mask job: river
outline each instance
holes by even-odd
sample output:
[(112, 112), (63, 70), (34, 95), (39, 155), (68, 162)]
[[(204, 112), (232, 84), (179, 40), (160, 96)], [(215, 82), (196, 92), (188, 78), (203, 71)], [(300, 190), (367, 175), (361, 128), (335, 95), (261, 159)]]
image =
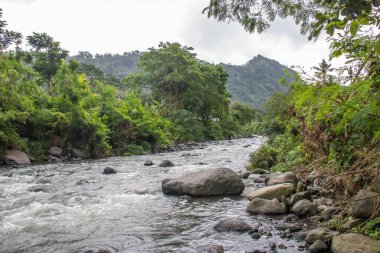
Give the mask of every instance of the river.
[[(201, 198), (166, 196), (161, 192), (161, 181), (165, 178), (175, 177), (191, 171), (219, 167), (228, 167), (235, 171), (243, 170), (251, 152), (257, 149), (264, 142), (261, 137), (245, 139), (209, 142), (195, 150), (138, 156), (118, 157), (96, 160), (88, 160), (30, 166), (22, 168), (0, 168), (0, 253), (35, 252), (47, 253), (52, 252), (84, 252), (99, 249), (107, 250), (111, 252), (196, 252), (196, 248), (203, 245), (218, 244), (223, 246), (226, 252), (243, 252), (259, 248), (268, 247), (268, 243), (272, 241), (286, 245), (288, 249), (278, 250), (278, 252), (295, 252), (294, 241), (283, 239), (275, 232), (276, 219), (280, 220), (284, 217), (275, 218), (249, 215), (245, 211), (248, 200), (238, 197)], [(251, 225), (273, 229), (273, 235), (255, 240), (247, 233), (227, 232), (216, 232), (212, 228), (220, 219), (237, 216), (243, 218)], [(101, 171), (107, 166), (113, 167), (119, 173), (105, 176)], [(174, 167), (164, 168), (157, 166), (163, 160), (172, 160)], [(148, 158), (156, 164), (148, 168), (143, 165)], [(248, 179), (244, 183), (253, 185)]]

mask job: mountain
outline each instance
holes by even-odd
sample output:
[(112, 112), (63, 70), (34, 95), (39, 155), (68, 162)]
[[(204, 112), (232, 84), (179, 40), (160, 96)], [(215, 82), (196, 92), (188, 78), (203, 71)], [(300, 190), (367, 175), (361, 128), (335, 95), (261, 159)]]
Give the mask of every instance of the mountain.
[(75, 60), (82, 63), (89, 65), (93, 65), (97, 68), (104, 72), (113, 76), (120, 79), (126, 76), (130, 73), (136, 71), (136, 64), (137, 60), (142, 53), (143, 52), (137, 51), (130, 52), (126, 52), (122, 54), (99, 54), (93, 55), (88, 52), (79, 52), (79, 54), (68, 58), (71, 60)]
[(287, 86), (281, 85), (279, 81), (285, 77), (284, 70), (293, 71), (274, 60), (269, 59), (259, 55), (243, 65), (239, 66), (227, 64), (222, 64), (228, 73), (229, 75), (229, 80), (227, 86), (228, 90), (232, 97), (232, 100), (249, 105), (255, 108), (262, 108), (264, 104), (271, 95), (276, 92), (283, 92), (287, 90)]
[[(269, 59), (262, 56), (258, 55), (242, 66), (227, 64), (222, 64), (229, 75), (229, 79), (227, 87), (233, 101), (243, 103), (251, 106), (255, 108), (262, 108), (264, 104), (271, 95), (276, 92), (284, 92), (288, 88), (278, 82), (285, 77), (284, 70), (292, 71), (274, 60)], [(77, 55), (70, 57), (70, 58), (86, 64), (91, 64), (108, 74), (118, 78), (122, 78), (126, 76), (130, 73), (136, 71), (136, 63), (142, 52), (137, 51), (133, 51), (122, 54), (97, 54), (94, 56), (87, 52), (81, 52)]]

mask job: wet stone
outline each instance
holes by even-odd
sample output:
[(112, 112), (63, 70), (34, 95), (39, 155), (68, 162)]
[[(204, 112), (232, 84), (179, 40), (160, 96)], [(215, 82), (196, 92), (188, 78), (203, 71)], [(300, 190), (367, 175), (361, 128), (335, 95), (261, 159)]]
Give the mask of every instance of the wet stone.
[(198, 253), (224, 253), (224, 248), (220, 245), (213, 244), (213, 245), (202, 246), (197, 248), (196, 251)]
[(246, 223), (243, 219), (236, 217), (232, 217), (234, 218), (228, 218), (220, 221), (212, 228), (215, 230), (220, 232), (229, 231), (246, 232), (252, 229), (252, 227)]
[(269, 248), (272, 250), (276, 250), (277, 246), (274, 242), (269, 242)]
[(253, 239), (259, 239), (261, 236), (261, 234), (256, 232), (254, 233), (252, 233), (250, 234)]
[(161, 167), (173, 167), (174, 165), (174, 163), (169, 160), (165, 160), (163, 161), (158, 165)]
[(118, 172), (116, 170), (111, 167), (106, 167), (103, 172), (103, 174), (109, 175), (110, 174), (115, 174)]
[(153, 166), (154, 165), (153, 161), (149, 160), (147, 160), (144, 162), (144, 166)]

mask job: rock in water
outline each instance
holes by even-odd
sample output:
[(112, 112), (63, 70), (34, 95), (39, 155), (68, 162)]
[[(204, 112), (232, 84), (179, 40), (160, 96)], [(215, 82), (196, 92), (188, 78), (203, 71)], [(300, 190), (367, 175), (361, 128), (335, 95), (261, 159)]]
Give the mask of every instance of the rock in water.
[(332, 241), (332, 252), (337, 253), (376, 253), (380, 252), (380, 242), (363, 235), (351, 233), (347, 233), (349, 234), (344, 234), (337, 236), (334, 237)]
[(243, 219), (236, 217), (232, 217), (234, 218), (228, 218), (220, 221), (212, 228), (215, 230), (221, 232), (229, 231), (246, 232), (252, 229), (252, 227), (246, 223)]
[(198, 253), (224, 253), (224, 248), (220, 245), (213, 244), (213, 245), (202, 246), (197, 248), (196, 251)]
[(354, 217), (367, 219), (374, 215), (375, 217), (380, 215), (380, 195), (377, 193), (366, 190), (360, 190), (355, 197), (355, 201), (353, 203), (351, 212)]
[(118, 172), (116, 170), (111, 167), (106, 167), (103, 172), (103, 174), (108, 174), (106, 175), (111, 174), (115, 174)]
[(288, 196), (292, 193), (294, 189), (294, 185), (289, 183), (285, 183), (287, 184), (281, 184), (270, 186), (262, 187), (255, 191), (247, 193), (247, 198), (251, 200), (257, 198), (266, 199), (271, 200), (275, 198), (280, 198), (283, 196)]
[(151, 166), (155, 164), (151, 161), (151, 160), (147, 160), (144, 162), (144, 166)]
[(213, 169), (194, 172), (187, 174), (177, 178), (171, 179), (166, 179), (162, 181), (162, 189), (164, 194), (171, 195), (179, 195), (202, 196), (232, 195), (240, 195), (244, 188), (244, 184), (242, 180), (236, 173), (231, 170), (227, 168), (216, 168), (218, 169)]
[(175, 165), (169, 160), (165, 160), (163, 161), (158, 165), (161, 167), (172, 167)]
[(251, 172), (247, 171), (243, 171), (245, 172), (241, 172), (239, 175), (239, 177), (244, 178), (242, 179), (247, 179), (251, 174)]
[(27, 165), (31, 164), (29, 157), (23, 152), (16, 150), (11, 150), (9, 151), (8, 151), (4, 154), (0, 156), (0, 160), (2, 160), (5, 164), (10, 165)]
[(298, 181), (298, 179), (294, 173), (292, 172), (287, 172), (282, 174), (281, 174), (271, 178), (267, 181), (267, 186), (275, 185), (280, 184), (287, 183), (291, 183), (295, 185), (297, 185)]
[(248, 204), (247, 209), (248, 212), (256, 214), (285, 214), (287, 211), (286, 205), (277, 201), (255, 198)]

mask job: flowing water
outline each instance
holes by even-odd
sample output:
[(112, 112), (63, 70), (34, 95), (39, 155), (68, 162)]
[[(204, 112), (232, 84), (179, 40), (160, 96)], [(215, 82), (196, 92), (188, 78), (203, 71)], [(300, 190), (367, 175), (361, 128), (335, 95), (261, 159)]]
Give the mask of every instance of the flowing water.
[[(217, 221), (229, 217), (240, 216), (252, 225), (272, 227), (275, 222), (270, 218), (262, 216), (252, 216), (245, 212), (248, 200), (238, 197), (202, 198), (194, 198), (186, 196), (164, 196), (161, 190), (161, 181), (165, 178), (176, 177), (188, 172), (217, 167), (227, 167), (236, 171), (243, 170), (251, 152), (257, 149), (264, 142), (261, 137), (254, 138), (206, 143), (201, 149), (143, 156), (117, 157), (98, 160), (91, 160), (31, 166), (23, 168), (0, 168), (0, 253), (25, 252), (90, 252), (101, 249), (113, 252), (197, 252), (196, 248), (203, 245), (218, 244), (223, 246), (226, 252), (243, 252), (259, 248), (267, 248), (270, 241), (285, 244), (288, 248), (277, 252), (295, 252), (294, 241), (282, 239), (275, 233), (269, 237), (263, 236), (255, 241), (248, 233), (226, 232), (215, 232), (213, 227)], [(161, 161), (168, 159), (175, 163), (174, 167), (164, 168), (157, 166)], [(113, 167), (119, 173), (105, 176), (101, 171), (107, 166)], [(143, 164), (148, 158), (156, 164), (147, 168)]]

